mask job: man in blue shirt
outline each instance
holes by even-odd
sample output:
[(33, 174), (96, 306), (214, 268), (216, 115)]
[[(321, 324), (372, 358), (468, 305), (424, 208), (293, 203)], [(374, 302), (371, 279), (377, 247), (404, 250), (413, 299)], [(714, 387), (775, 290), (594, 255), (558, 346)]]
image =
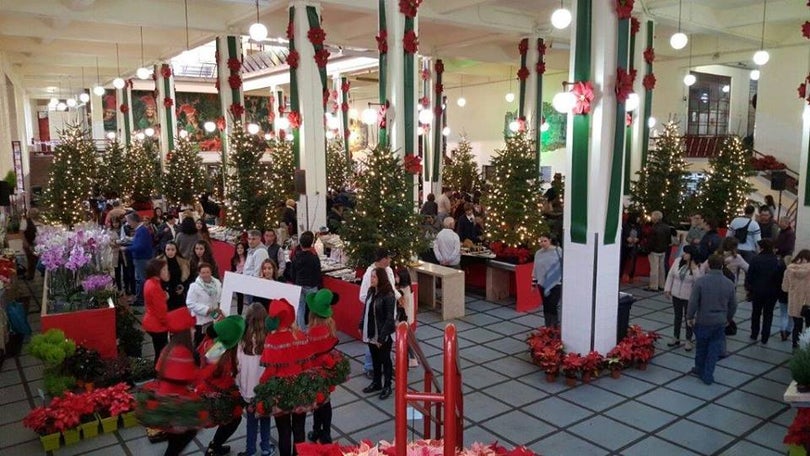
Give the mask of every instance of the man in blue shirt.
[(140, 215), (136, 212), (132, 212), (126, 215), (126, 222), (134, 232), (131, 244), (127, 248), (132, 256), (135, 277), (136, 295), (133, 306), (143, 306), (143, 285), (145, 278), (145, 271), (147, 262), (151, 259), (153, 254), (152, 241), (152, 237), (147, 227), (142, 223)]

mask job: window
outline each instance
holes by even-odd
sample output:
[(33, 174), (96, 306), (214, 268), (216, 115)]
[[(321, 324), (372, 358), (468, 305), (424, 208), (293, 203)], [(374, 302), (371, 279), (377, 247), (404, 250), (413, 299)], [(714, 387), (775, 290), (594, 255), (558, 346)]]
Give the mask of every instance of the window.
[(696, 82), (689, 88), (688, 107), (688, 118), (687, 133), (691, 135), (706, 135), (715, 136), (728, 134), (731, 77), (695, 72), (691, 72), (696, 78)]

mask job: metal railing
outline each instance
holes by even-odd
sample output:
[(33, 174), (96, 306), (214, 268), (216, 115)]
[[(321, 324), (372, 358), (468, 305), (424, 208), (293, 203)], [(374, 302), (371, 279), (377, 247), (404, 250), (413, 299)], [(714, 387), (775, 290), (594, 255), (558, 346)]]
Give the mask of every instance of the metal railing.
[[(407, 409), (409, 405), (423, 415), (423, 431), (425, 439), (444, 439), (444, 456), (455, 456), (458, 448), (463, 447), (463, 396), (461, 386), (461, 372), (458, 360), (458, 345), (455, 326), (451, 323), (445, 327), (443, 350), (443, 393), (434, 373), (407, 323), (401, 321), (396, 330), (396, 367), (395, 416), (395, 448), (397, 456), (406, 456), (408, 440), (407, 435)], [(424, 369), (424, 391), (415, 391), (408, 386), (408, 350), (409, 346)], [(432, 423), (435, 432), (430, 432)]]

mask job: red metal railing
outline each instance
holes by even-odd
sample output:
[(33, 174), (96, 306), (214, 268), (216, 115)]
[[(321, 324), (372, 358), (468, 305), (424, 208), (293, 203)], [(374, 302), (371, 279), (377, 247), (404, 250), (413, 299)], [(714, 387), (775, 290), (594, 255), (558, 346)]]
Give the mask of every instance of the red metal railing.
[[(443, 356), (443, 394), (439, 384), (420, 347), (408, 325), (402, 321), (397, 328), (396, 353), (395, 429), (395, 447), (397, 456), (407, 456), (407, 410), (408, 404), (423, 415), (423, 432), (426, 439), (434, 438), (439, 439), (444, 438), (444, 456), (455, 456), (457, 448), (463, 447), (463, 399), (461, 387), (461, 373), (458, 361), (458, 346), (455, 326), (451, 323), (445, 328)], [(424, 391), (415, 391), (408, 387), (408, 350), (409, 346), (415, 354), (424, 370)], [(430, 431), (433, 423), (435, 432)]]

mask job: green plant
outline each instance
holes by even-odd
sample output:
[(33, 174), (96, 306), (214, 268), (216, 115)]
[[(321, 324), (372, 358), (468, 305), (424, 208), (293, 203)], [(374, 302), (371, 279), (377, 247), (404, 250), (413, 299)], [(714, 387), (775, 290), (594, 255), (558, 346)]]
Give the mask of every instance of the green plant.
[(99, 353), (94, 350), (79, 346), (76, 350), (74, 354), (66, 358), (64, 364), (64, 368), (67, 373), (75, 377), (79, 380), (86, 382), (94, 382), (96, 378), (100, 376), (104, 369), (104, 364)]
[(125, 304), (118, 304), (116, 307), (116, 335), (118, 342), (119, 349), (128, 356), (140, 356), (142, 352), (142, 345), (144, 337), (143, 332), (138, 329), (139, 322), (129, 306)]
[(155, 372), (153, 362), (144, 358), (138, 357), (129, 357), (130, 374), (132, 382), (142, 382), (154, 378)]
[(16, 174), (13, 170), (9, 170), (4, 179), (5, 182), (9, 184), (9, 185), (12, 190), (16, 189), (17, 183), (17, 178)]
[(795, 380), (798, 385), (810, 385), (810, 349), (806, 348), (800, 348), (794, 352), (793, 356), (789, 362), (789, 366), (793, 380)]
[(61, 396), (64, 392), (70, 390), (76, 386), (76, 378), (70, 375), (63, 374), (61, 368), (50, 368), (45, 370), (43, 377), (43, 385), (46, 393), (53, 397)]
[(118, 357), (106, 360), (103, 360), (103, 366), (99, 374), (94, 383), (96, 387), (106, 387), (129, 381), (131, 377), (130, 359), (125, 356), (118, 356)]
[(42, 360), (46, 367), (53, 367), (60, 366), (66, 358), (73, 355), (76, 350), (76, 344), (71, 340), (67, 339), (63, 331), (56, 329), (50, 329), (47, 332), (33, 336), (28, 348), (30, 354), (36, 358)]

